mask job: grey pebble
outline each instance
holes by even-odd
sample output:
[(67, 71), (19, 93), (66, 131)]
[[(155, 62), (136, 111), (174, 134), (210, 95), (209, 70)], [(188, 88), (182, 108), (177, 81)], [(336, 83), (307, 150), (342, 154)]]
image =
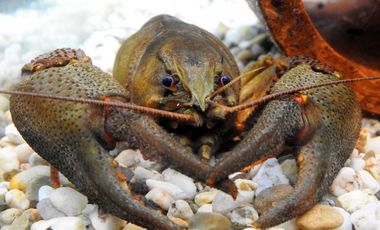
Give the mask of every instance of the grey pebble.
[(28, 163), (30, 164), (30, 168), (31, 167), (42, 165), (48, 166), (49, 164), (49, 163), (36, 153), (35, 152), (31, 154), (28, 160)]
[(256, 210), (252, 207), (248, 206), (243, 206), (245, 207), (240, 207), (235, 209), (231, 212), (230, 217), (232, 223), (235, 227), (242, 228), (247, 227), (251, 227), (254, 222), (258, 219), (258, 214)]
[(53, 219), (54, 218), (61, 217), (65, 216), (65, 214), (57, 209), (52, 203), (50, 199), (47, 198), (42, 200), (37, 203), (37, 208), (42, 218), (45, 220)]

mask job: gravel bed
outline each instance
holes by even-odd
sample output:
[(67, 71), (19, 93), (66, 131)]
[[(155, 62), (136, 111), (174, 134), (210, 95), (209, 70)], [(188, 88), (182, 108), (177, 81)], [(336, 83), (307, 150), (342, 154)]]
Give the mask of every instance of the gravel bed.
[[(45, 229), (103, 229), (141, 229), (141, 228), (111, 215), (102, 213), (96, 205), (88, 203), (87, 197), (76, 191), (64, 176), (60, 175), (62, 186), (57, 189), (53, 188), (49, 177), (50, 169), (48, 164), (26, 144), (11, 121), (10, 113), (7, 109), (7, 98), (0, 96), (4, 110), (0, 112), (4, 130), (0, 143), (0, 222), (1, 230), (26, 229), (40, 230)], [(150, 191), (144, 196), (163, 209), (171, 220), (182, 226), (186, 226), (192, 229), (210, 229), (210, 226), (217, 226), (217, 229), (254, 229), (249, 227), (258, 218), (258, 214), (252, 204), (257, 194), (274, 185), (288, 185), (294, 182), (296, 174), (296, 164), (294, 159), (280, 159), (270, 158), (262, 164), (256, 166), (248, 173), (239, 173), (234, 181), (239, 190), (238, 198), (234, 201), (231, 196), (218, 190), (207, 186), (170, 168), (162, 169), (159, 164), (144, 159), (139, 151), (127, 149), (117, 151), (116, 159), (121, 167), (126, 167), (134, 173), (131, 182), (146, 184)], [(270, 229), (333, 229), (348, 230), (354, 227), (358, 230), (377, 229), (380, 223), (380, 219), (376, 213), (380, 213), (380, 121), (372, 119), (363, 119), (360, 137), (356, 147), (336, 178), (328, 193), (319, 204), (302, 216)]]
[[(111, 215), (102, 213), (97, 205), (89, 203), (87, 197), (76, 191), (64, 176), (60, 174), (60, 179), (63, 186), (57, 189), (53, 188), (49, 177), (50, 169), (48, 163), (44, 160), (27, 145), (11, 122), (8, 97), (0, 95), (0, 222), (1, 230), (25, 229), (40, 230), (49, 228), (54, 230), (65, 229), (85, 229), (108, 230), (119, 229), (128, 230), (141, 228)], [(120, 149), (113, 151), (120, 166), (125, 167), (133, 172), (132, 182), (145, 184), (149, 190), (144, 196), (166, 211), (168, 217), (179, 225), (193, 229), (225, 229), (252, 229), (251, 225), (259, 216), (252, 204), (256, 196), (266, 189), (279, 184), (288, 185), (294, 182), (296, 175), (296, 164), (294, 159), (288, 158), (276, 159), (272, 158), (253, 168), (250, 172), (235, 174), (234, 181), (239, 190), (238, 198), (234, 201), (231, 196), (218, 190), (207, 186), (170, 168), (161, 168), (159, 164), (144, 159), (138, 150)], [(363, 119), (360, 138), (351, 156), (339, 173), (331, 187), (329, 192), (318, 205), (302, 216), (270, 229), (325, 229), (348, 230), (354, 228), (358, 230), (380, 229), (380, 121), (373, 119)], [(241, 69), (264, 54), (280, 55), (279, 51), (275, 48), (260, 24), (230, 28), (224, 24), (219, 24), (213, 32), (224, 41), (236, 58)], [(92, 33), (82, 45), (76, 41), (72, 43), (80, 47), (107, 71), (111, 70), (113, 57), (109, 50), (116, 52), (122, 39), (131, 34), (133, 30), (113, 28)], [(13, 76), (19, 70), (20, 62), (24, 63), (39, 53), (32, 52), (21, 58), (23, 49), (21, 43), (3, 50), (3, 57), (10, 57), (7, 64), (13, 66), (9, 70)], [(3, 85), (8, 85), (7, 81)]]

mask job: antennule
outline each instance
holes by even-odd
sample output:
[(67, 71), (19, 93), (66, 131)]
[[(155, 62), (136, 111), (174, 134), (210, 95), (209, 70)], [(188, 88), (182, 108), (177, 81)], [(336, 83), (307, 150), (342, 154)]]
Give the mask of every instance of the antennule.
[(244, 73), (233, 79), (227, 84), (221, 87), (214, 92), (209, 98), (209, 100), (211, 100), (216, 96), (224, 91), (228, 88), (232, 86), (235, 83), (240, 80), (245, 76), (258, 72), (260, 70), (264, 69), (264, 67), (260, 67), (255, 69)]
[(122, 102), (112, 102), (95, 99), (79, 98), (74, 98), (63, 96), (52, 95), (42, 94), (30, 92), (26, 92), (6, 90), (0, 90), (0, 93), (5, 94), (21, 96), (37, 97), (49, 99), (81, 103), (85, 104), (89, 104), (105, 106), (109, 106), (128, 109), (137, 112), (150, 115), (163, 117), (175, 120), (193, 121), (193, 117), (191, 115), (172, 112), (158, 109), (147, 107), (142, 106), (130, 103)]

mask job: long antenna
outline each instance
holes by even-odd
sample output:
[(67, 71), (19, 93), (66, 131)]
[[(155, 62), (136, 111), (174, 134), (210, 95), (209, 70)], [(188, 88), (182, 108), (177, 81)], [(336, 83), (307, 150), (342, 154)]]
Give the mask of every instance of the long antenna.
[(96, 99), (76, 98), (62, 96), (43, 94), (30, 92), (26, 92), (7, 90), (0, 90), (0, 93), (21, 96), (36, 97), (57, 100), (75, 102), (105, 106), (109, 106), (128, 109), (141, 113), (151, 115), (164, 117), (175, 120), (193, 121), (193, 117), (190, 115), (177, 113), (148, 107), (146, 107), (130, 103), (122, 102), (108, 102), (101, 100)]
[(274, 99), (290, 94), (310, 89), (317, 88), (325, 86), (334, 85), (344, 83), (350, 83), (359, 81), (372, 80), (380, 80), (380, 76), (376, 76), (374, 77), (359, 78), (340, 80), (332, 81), (324, 83), (314, 84), (300, 87), (283, 91), (271, 94), (254, 101), (244, 103), (236, 106), (230, 107), (224, 107), (225, 111), (229, 113), (237, 112), (256, 105), (267, 102)]

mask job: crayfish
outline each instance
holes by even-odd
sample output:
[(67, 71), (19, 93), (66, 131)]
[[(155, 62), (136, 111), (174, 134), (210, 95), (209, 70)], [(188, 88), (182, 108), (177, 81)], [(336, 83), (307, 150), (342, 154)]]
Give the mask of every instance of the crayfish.
[[(282, 199), (275, 202), (261, 198), (263, 209), (260, 217), (254, 225), (262, 228), (276, 225), (305, 212), (320, 200), (352, 151), (359, 134), (361, 115), (360, 107), (351, 89), (341, 83), (356, 80), (341, 80), (339, 74), (309, 58), (288, 58), (276, 59), (267, 57), (250, 66), (241, 75), (230, 52), (218, 39), (206, 31), (166, 15), (153, 18), (123, 44), (117, 55), (112, 77), (93, 65), (83, 51), (72, 49), (60, 49), (38, 57), (22, 68), (23, 79), (16, 87), (11, 98), (11, 111), (13, 120), (19, 131), (32, 148), (67, 177), (82, 192), (106, 211), (124, 219), (151, 229), (181, 229), (176, 224), (160, 213), (133, 199), (133, 191), (127, 191), (120, 185), (123, 178), (108, 151), (114, 148), (117, 142), (126, 142), (130, 148), (141, 149), (145, 157), (171, 167), (211, 186), (218, 186), (236, 196), (234, 185), (228, 179), (228, 175), (237, 171), (246, 170), (256, 162), (266, 158), (279, 156), (286, 149), (291, 148), (296, 154), (298, 177), (292, 189), (286, 192), (272, 187), (265, 194), (278, 193)], [(214, 163), (209, 162), (211, 158), (216, 158)]]

